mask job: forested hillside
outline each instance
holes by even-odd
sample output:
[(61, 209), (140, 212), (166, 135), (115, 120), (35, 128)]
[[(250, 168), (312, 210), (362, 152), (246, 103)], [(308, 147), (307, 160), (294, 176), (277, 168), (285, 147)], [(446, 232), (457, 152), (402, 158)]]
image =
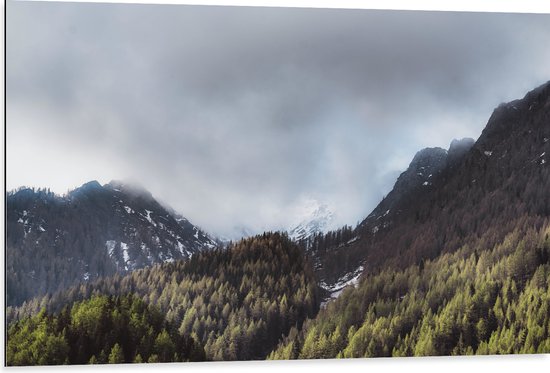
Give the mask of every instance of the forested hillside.
[[(60, 312), (65, 305), (99, 295), (119, 295), (133, 294), (147, 304), (157, 307), (166, 317), (166, 322), (173, 327), (172, 333), (177, 332), (185, 336), (190, 335), (204, 348), (207, 359), (220, 360), (233, 360), (264, 359), (291, 327), (300, 328), (303, 321), (314, 316), (318, 308), (317, 288), (312, 268), (305, 258), (300, 248), (289, 240), (287, 236), (277, 233), (267, 233), (260, 236), (242, 240), (226, 250), (218, 249), (197, 254), (189, 260), (163, 264), (135, 271), (125, 276), (119, 275), (84, 284), (56, 294), (31, 301), (18, 308), (8, 308), (7, 313), (8, 320), (22, 319), (44, 308), (50, 313)], [(8, 335), (10, 343), (20, 334), (14, 334), (17, 329), (11, 328)], [(127, 353), (127, 359), (131, 359), (131, 353)]]
[(291, 359), (445, 355), (531, 353), (550, 353), (550, 226), (547, 218), (544, 224), (532, 225), (530, 219), (520, 218), (514, 221), (518, 227), (501, 242), (490, 248), (481, 243), (477, 247), (464, 246), (453, 253), (446, 253), (434, 260), (428, 260), (401, 270), (387, 269), (363, 277), (357, 288), (350, 287), (315, 318), (305, 323), (302, 330), (293, 328), (282, 344), (270, 355), (269, 359)]

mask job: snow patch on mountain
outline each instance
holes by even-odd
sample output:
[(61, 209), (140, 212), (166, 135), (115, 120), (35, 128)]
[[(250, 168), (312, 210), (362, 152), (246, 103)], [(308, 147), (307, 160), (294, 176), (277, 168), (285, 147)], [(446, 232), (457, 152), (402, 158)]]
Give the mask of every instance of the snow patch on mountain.
[(114, 250), (116, 243), (116, 241), (112, 240), (107, 240), (105, 244), (108, 251), (108, 255), (111, 257), (113, 256)]
[(341, 295), (345, 288), (351, 286), (355, 287), (358, 283), (361, 275), (363, 273), (364, 267), (361, 265), (353, 271), (347, 273), (338, 279), (334, 284), (330, 285), (323, 281), (320, 282), (320, 287), (329, 292), (328, 296), (321, 304), (321, 308), (324, 308), (331, 301), (337, 298)]
[(146, 209), (145, 209), (147, 216), (146, 214), (146, 218), (148, 222), (156, 227), (157, 226), (156, 221), (155, 223), (151, 217), (151, 214), (154, 212)]
[(122, 242), (120, 244), (121, 246), (123, 257), (125, 265), (125, 270), (129, 269), (127, 265), (130, 259), (130, 257), (128, 251), (128, 246), (126, 243)]

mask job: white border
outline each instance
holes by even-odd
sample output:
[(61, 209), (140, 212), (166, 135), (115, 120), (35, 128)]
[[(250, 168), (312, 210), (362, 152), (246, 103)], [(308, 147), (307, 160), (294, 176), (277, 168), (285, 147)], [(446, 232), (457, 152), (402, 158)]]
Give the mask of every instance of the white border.
[[(524, 13), (550, 13), (550, 2), (546, 0), (464, 0), (460, 1), (452, 0), (186, 0), (87, 0), (53, 0), (63, 2), (87, 2), (120, 3), (163, 4), (217, 5), (250, 6), (273, 7), (320, 8), (370, 9), (432, 10), (443, 11), (499, 12)], [(51, 0), (16, 0), (20, 1), (53, 1)]]

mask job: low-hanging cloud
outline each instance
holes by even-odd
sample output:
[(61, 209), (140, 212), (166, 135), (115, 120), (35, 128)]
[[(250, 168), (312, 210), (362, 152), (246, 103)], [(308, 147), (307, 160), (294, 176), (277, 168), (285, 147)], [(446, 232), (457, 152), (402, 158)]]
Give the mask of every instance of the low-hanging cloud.
[(419, 149), (428, 146), (447, 146), (454, 137), (478, 137), (495, 105), (522, 96), (526, 91), (550, 79), (550, 19), (549, 15), (223, 7), (189, 6), (7, 2), (7, 187), (23, 185), (48, 186), (61, 193), (88, 180), (135, 179), (193, 222), (216, 234), (233, 236), (237, 227), (255, 231), (285, 227), (299, 220), (301, 208), (314, 200), (331, 205), (337, 216), (335, 224), (354, 224), (369, 213)]

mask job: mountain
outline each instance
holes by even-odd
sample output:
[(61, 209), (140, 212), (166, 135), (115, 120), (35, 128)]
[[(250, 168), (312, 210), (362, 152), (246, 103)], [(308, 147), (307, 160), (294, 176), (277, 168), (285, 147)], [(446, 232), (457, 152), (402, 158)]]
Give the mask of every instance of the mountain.
[(333, 222), (334, 218), (334, 214), (326, 204), (318, 204), (318, 206), (305, 218), (293, 228), (289, 229), (288, 234), (290, 238), (296, 241), (307, 239), (315, 234), (326, 232)]
[(208, 235), (181, 216), (159, 204), (148, 191), (140, 187), (115, 181), (102, 186), (96, 181), (91, 181), (61, 197), (46, 190), (23, 188), (7, 194), (7, 251), (7, 305), (16, 305), (32, 297), (61, 289), (78, 282), (89, 281), (99, 277), (129, 271), (156, 263), (188, 258), (204, 249), (212, 249), (217, 245)]
[(407, 169), (398, 178), (392, 190), (377, 206), (365, 220), (360, 223), (359, 227), (363, 227), (370, 230), (375, 234), (381, 229), (387, 228), (391, 221), (391, 215), (399, 213), (400, 207), (408, 197), (418, 193), (422, 194), (424, 190), (429, 189), (433, 186), (434, 181), (439, 179), (443, 171), (451, 168), (458, 164), (462, 158), (474, 145), (474, 140), (470, 138), (466, 138), (459, 140), (455, 139), (452, 141), (448, 150), (440, 148), (426, 148), (417, 152)]
[[(514, 101), (501, 105), (495, 109), (477, 141), (467, 140), (453, 141), (448, 152), (438, 148), (421, 150), (397, 181), (392, 192), (352, 231), (353, 239), (327, 246), (322, 265), (332, 265), (331, 272), (348, 274), (350, 286), (337, 292), (338, 298), (326, 305), (312, 322), (288, 336), (269, 357), (273, 359), (399, 356), (535, 353), (550, 353), (549, 315), (550, 295), (550, 171), (548, 164), (550, 149), (550, 81)], [(365, 269), (358, 279), (353, 271), (359, 264)]]
[(491, 246), (519, 225), (539, 226), (550, 210), (549, 194), (545, 193), (549, 177), (546, 156), (550, 150), (550, 135), (548, 107), (549, 82), (520, 99), (496, 108), (478, 140), (469, 139), (453, 140), (448, 150), (440, 148), (426, 148), (417, 153), (406, 170), (399, 176), (392, 190), (356, 228), (350, 231), (348, 227), (316, 236), (303, 246), (310, 249), (321, 284), (330, 294), (339, 293), (339, 285), (355, 278), (359, 267), (370, 273), (389, 266), (400, 268), (434, 258), (443, 253), (456, 251), (463, 245), (475, 246), (483, 236)]
[(401, 214), (408, 199), (417, 194), (434, 187), (434, 182), (439, 179), (444, 171), (454, 168), (474, 144), (474, 140), (469, 138), (459, 140), (453, 140), (448, 150), (440, 148), (426, 148), (417, 152), (407, 169), (397, 179), (392, 190), (360, 224), (354, 230), (346, 226), (334, 231), (324, 232), (320, 230), (298, 241), (309, 254), (313, 261), (320, 280), (321, 287), (327, 291), (327, 299), (334, 298), (339, 295), (344, 287), (355, 282), (364, 268), (365, 254), (361, 245), (357, 241), (375, 238), (379, 230), (388, 229), (392, 222), (392, 216)]
[(390, 265), (400, 267), (416, 263), (422, 259), (433, 258), (442, 253), (455, 251), (465, 244), (473, 246), (490, 231), (496, 231), (487, 244), (494, 243), (517, 226), (517, 219), (523, 216), (533, 224), (547, 216), (550, 211), (550, 196), (546, 192), (550, 177), (545, 155), (550, 151), (550, 127), (549, 110), (550, 85), (548, 83), (527, 94), (523, 99), (501, 105), (494, 111), (480, 137), (472, 146), (469, 139), (453, 143), (445, 161), (435, 161), (435, 173), (419, 175), (417, 181), (407, 183), (408, 188), (400, 189), (401, 179), (414, 180), (411, 174), (418, 171), (420, 163), (411, 162), (411, 167), (399, 178), (393, 190), (357, 228), (357, 233), (361, 238), (353, 243), (364, 255), (368, 269)]

